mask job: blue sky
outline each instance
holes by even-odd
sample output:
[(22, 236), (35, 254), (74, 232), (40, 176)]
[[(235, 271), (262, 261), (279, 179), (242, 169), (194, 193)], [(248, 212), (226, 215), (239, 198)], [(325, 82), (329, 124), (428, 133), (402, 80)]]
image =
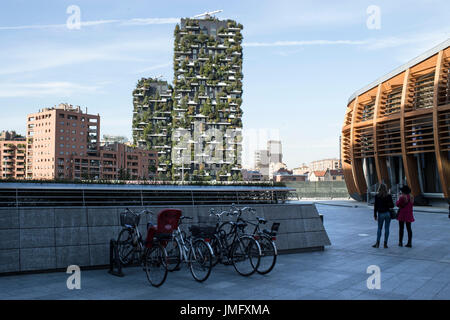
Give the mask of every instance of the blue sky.
[[(338, 141), (348, 97), (355, 91), (395, 68), (450, 37), (450, 2), (445, 0), (371, 1), (232, 1), (148, 1), (139, 0), (117, 1), (90, 0), (82, 1), (43, 1), (3, 0), (0, 5), (0, 128), (25, 133), (26, 115), (44, 107), (49, 107), (64, 102), (87, 107), (89, 113), (98, 113), (102, 116), (101, 134), (116, 134), (131, 137), (132, 99), (131, 93), (139, 77), (161, 76), (172, 82), (173, 38), (174, 20), (221, 8), (219, 18), (236, 20), (244, 25), (244, 64), (243, 126), (251, 135), (260, 137), (257, 143), (244, 144), (244, 165), (252, 165), (252, 150), (265, 144), (264, 136), (279, 137), (283, 144), (284, 162), (291, 168), (316, 159), (339, 156)], [(64, 26), (69, 16), (66, 11), (71, 4), (80, 7), (82, 25), (79, 30), (70, 30)], [(380, 29), (369, 29), (366, 23), (369, 16), (367, 9), (371, 4), (381, 8)]]

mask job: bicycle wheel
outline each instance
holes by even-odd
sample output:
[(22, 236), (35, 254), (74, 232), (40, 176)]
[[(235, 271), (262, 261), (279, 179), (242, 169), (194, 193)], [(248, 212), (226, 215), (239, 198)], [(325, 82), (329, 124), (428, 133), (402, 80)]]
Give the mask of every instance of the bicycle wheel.
[(209, 276), (211, 272), (212, 266), (212, 260), (213, 254), (211, 246), (208, 243), (201, 239), (199, 239), (194, 241), (191, 248), (190, 247), (188, 258), (190, 271), (195, 280), (202, 282), (206, 280)]
[(213, 267), (216, 266), (221, 259), (223, 250), (223, 247), (219, 238), (216, 234), (212, 239), (211, 237), (211, 241), (210, 245), (213, 251), (212, 264)]
[(135, 251), (135, 247), (133, 245), (132, 234), (131, 230), (127, 228), (122, 230), (119, 234), (117, 242), (119, 259), (122, 264), (122, 265), (126, 266), (130, 265), (133, 261), (134, 251)]
[(218, 230), (219, 233), (222, 238), (225, 242), (227, 246), (231, 245), (233, 239), (234, 233), (234, 227), (232, 223), (228, 222), (225, 222), (221, 224)]
[(274, 267), (276, 263), (277, 257), (277, 249), (275, 244), (270, 237), (264, 236), (260, 236), (258, 240), (261, 248), (261, 256), (260, 263), (256, 271), (260, 274), (266, 274), (270, 272)]
[(173, 271), (178, 270), (182, 260), (182, 255), (181, 246), (178, 239), (176, 238), (172, 238), (167, 244), (165, 248), (168, 256), (168, 271), (172, 272)]
[(146, 249), (144, 257), (144, 267), (146, 274), (148, 280), (152, 286), (158, 287), (162, 285), (166, 279), (168, 271), (167, 268), (167, 253), (163, 247), (159, 244), (154, 244), (152, 248)]
[(231, 259), (233, 264), (235, 268), (238, 273), (244, 276), (249, 276), (256, 272), (256, 271), (259, 266), (261, 254), (261, 249), (259, 244), (253, 237), (247, 236), (240, 236), (233, 244), (231, 252)]

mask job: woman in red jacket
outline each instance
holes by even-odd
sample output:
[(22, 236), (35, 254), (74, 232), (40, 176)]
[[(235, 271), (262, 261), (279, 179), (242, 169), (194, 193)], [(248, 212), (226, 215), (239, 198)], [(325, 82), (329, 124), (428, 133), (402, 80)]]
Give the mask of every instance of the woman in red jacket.
[(405, 223), (407, 228), (408, 236), (408, 243), (404, 246), (411, 248), (412, 246), (412, 234), (411, 223), (415, 221), (413, 214), (413, 205), (414, 201), (413, 196), (409, 193), (411, 193), (411, 189), (406, 185), (400, 189), (401, 193), (395, 205), (399, 208), (398, 216), (397, 218), (399, 222), (399, 246), (402, 247), (403, 245), (403, 239), (404, 229)]

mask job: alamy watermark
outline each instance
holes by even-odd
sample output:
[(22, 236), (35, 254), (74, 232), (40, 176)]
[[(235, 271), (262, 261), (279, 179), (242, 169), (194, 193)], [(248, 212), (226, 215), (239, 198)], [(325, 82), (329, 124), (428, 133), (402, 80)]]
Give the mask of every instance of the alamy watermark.
[(67, 8), (66, 13), (70, 15), (66, 21), (66, 25), (69, 30), (73, 30), (75, 29), (79, 30), (81, 27), (81, 10), (79, 6), (75, 5), (71, 5)]
[(69, 267), (68, 265), (66, 272), (67, 274), (71, 274), (68, 278), (66, 282), (66, 285), (69, 290), (77, 289), (77, 290), (81, 289), (81, 271), (79, 266), (77, 265), (70, 265)]
[(367, 274), (371, 274), (368, 278), (366, 282), (367, 288), (370, 290), (376, 289), (379, 290), (381, 289), (381, 270), (379, 266), (375, 265), (370, 265), (369, 267), (368, 265), (366, 272)]
[(367, 15), (369, 15), (366, 21), (366, 25), (368, 29), (373, 30), (377, 30), (381, 29), (381, 9), (379, 6), (375, 5), (371, 5), (367, 7), (366, 11)]

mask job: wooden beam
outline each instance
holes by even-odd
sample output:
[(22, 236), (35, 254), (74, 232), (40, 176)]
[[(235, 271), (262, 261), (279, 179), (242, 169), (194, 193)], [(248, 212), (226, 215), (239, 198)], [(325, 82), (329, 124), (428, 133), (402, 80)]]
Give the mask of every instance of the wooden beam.
[(380, 157), (378, 150), (378, 145), (379, 141), (377, 136), (378, 122), (381, 106), (381, 99), (382, 85), (381, 82), (378, 86), (375, 102), (373, 124), (374, 151), (374, 158), (378, 181), (380, 183), (385, 183), (389, 188), (391, 187), (387, 167), (386, 161), (386, 157)]
[(449, 170), (450, 164), (449, 166), (448, 152), (442, 152), (440, 145), (439, 115), (438, 103), (439, 83), (441, 75), (441, 71), (443, 62), (443, 51), (440, 51), (437, 58), (434, 81), (433, 108), (433, 118), (435, 154), (437, 167), (441, 184), (441, 187), (445, 198), (450, 198), (449, 190), (450, 184), (448, 180), (450, 179)]
[(406, 119), (405, 112), (406, 114), (405, 107), (406, 103), (408, 86), (410, 79), (410, 67), (405, 71), (402, 92), (400, 111), (401, 117), (400, 122), (401, 128), (400, 132), (402, 145), (401, 143), (403, 165), (408, 186), (410, 187), (413, 196), (417, 196), (421, 194), (420, 186), (418, 178), (418, 174), (417, 165), (414, 156), (408, 155), (407, 150), (405, 128), (405, 123)]
[(358, 97), (356, 97), (353, 106), (352, 122), (350, 134), (351, 148), (350, 150), (352, 166), (352, 173), (354, 180), (356, 191), (363, 199), (367, 191), (367, 187), (364, 175), (362, 163), (362, 159), (356, 158), (354, 150), (356, 142), (355, 137), (356, 130), (355, 125), (357, 120), (358, 108)]

